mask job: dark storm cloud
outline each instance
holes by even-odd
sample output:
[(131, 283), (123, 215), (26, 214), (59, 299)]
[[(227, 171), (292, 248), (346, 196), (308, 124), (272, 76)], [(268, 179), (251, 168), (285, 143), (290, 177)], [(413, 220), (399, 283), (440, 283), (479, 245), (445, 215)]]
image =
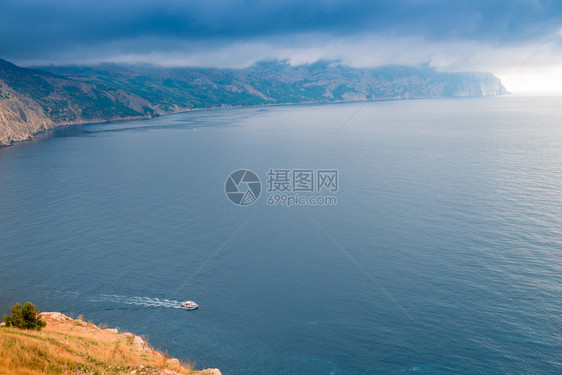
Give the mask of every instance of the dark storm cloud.
[(432, 41), (471, 41), (508, 44), (529, 41), (557, 31), (562, 24), (562, 2), (537, 0), (483, 1), (410, 0), (406, 1), (327, 0), (323, 1), (303, 0), (263, 1), (249, 0), (157, 1), (135, 0), (104, 0), (90, 1), (68, 0), (51, 1), (45, 0), (0, 0), (0, 56), (7, 58), (46, 58), (75, 51), (79, 48), (108, 52), (109, 45), (113, 54), (139, 54), (178, 48), (178, 42), (223, 46), (233, 42), (245, 42), (260, 39), (282, 40), (285, 35), (316, 34), (319, 39), (355, 35), (381, 35), (389, 37), (418, 37)]

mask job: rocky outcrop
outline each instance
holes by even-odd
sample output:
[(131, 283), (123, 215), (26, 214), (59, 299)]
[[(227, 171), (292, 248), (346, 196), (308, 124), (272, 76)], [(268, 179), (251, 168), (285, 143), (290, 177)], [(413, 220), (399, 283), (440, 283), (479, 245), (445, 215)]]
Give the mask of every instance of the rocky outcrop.
[[(123, 374), (121, 373), (140, 375), (182, 375), (186, 374), (201, 375), (222, 375), (219, 369), (208, 369), (196, 371), (175, 358), (170, 357), (152, 348), (146, 340), (141, 337), (129, 332), (120, 332), (116, 329), (104, 329), (90, 322), (86, 322), (83, 318), (74, 319), (59, 312), (41, 312), (41, 318), (47, 322), (47, 326), (41, 331), (41, 338), (51, 333), (55, 334), (51, 340), (42, 340), (42, 342), (49, 342), (57, 348), (68, 348), (67, 359), (69, 352), (81, 360), (86, 359), (84, 367), (87, 367), (90, 361), (107, 369), (112, 369), (113, 363), (100, 363), (100, 359), (107, 357), (108, 350), (105, 352), (99, 348), (107, 347), (109, 352), (122, 357), (119, 362), (126, 362), (126, 372), (122, 366), (115, 367), (114, 373)], [(73, 342), (87, 343), (86, 348), (94, 344), (96, 352), (79, 353), (82, 348)]]

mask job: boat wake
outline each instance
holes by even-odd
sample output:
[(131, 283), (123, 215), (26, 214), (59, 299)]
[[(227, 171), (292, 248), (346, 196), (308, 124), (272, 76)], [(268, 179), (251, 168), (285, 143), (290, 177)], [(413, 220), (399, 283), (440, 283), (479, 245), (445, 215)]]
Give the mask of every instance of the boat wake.
[(136, 297), (117, 295), (101, 295), (91, 298), (91, 302), (111, 303), (122, 304), (135, 305), (149, 307), (169, 308), (176, 309), (182, 309), (181, 302), (174, 300), (164, 299), (145, 297)]

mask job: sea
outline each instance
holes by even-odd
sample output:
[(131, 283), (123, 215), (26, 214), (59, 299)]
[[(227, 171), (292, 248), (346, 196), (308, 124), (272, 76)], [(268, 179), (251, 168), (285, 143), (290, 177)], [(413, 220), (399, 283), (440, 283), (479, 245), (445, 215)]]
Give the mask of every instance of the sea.
[[(342, 375), (379, 374), (562, 374), (562, 98), (509, 96), (240, 108), (194, 111), (141, 120), (88, 124), (59, 128), (0, 151), (0, 313), (16, 302), (32, 301), (42, 311), (58, 311), (147, 337), (151, 345), (199, 368), (219, 368), (223, 374), (309, 374)], [(197, 302), (200, 309), (188, 311), (179, 306), (185, 299)]]

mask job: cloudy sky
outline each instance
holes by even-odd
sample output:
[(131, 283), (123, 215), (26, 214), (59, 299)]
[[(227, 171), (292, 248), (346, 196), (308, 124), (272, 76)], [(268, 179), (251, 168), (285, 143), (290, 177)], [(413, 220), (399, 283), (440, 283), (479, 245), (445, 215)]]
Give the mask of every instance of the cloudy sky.
[(272, 58), (287, 59), (294, 64), (314, 62), (319, 59), (336, 59), (353, 66), (363, 67), (405, 63), (409, 58), (410, 64), (428, 63), (441, 71), (490, 71), (501, 77), (509, 90), (516, 93), (562, 92), (562, 0), (451, 0), (231, 0), (95, 0), (0, 0), (0, 57), (22, 65), (88, 63), (105, 61), (128, 62), (155, 62), (170, 66), (187, 66), (243, 67), (259, 60)]

